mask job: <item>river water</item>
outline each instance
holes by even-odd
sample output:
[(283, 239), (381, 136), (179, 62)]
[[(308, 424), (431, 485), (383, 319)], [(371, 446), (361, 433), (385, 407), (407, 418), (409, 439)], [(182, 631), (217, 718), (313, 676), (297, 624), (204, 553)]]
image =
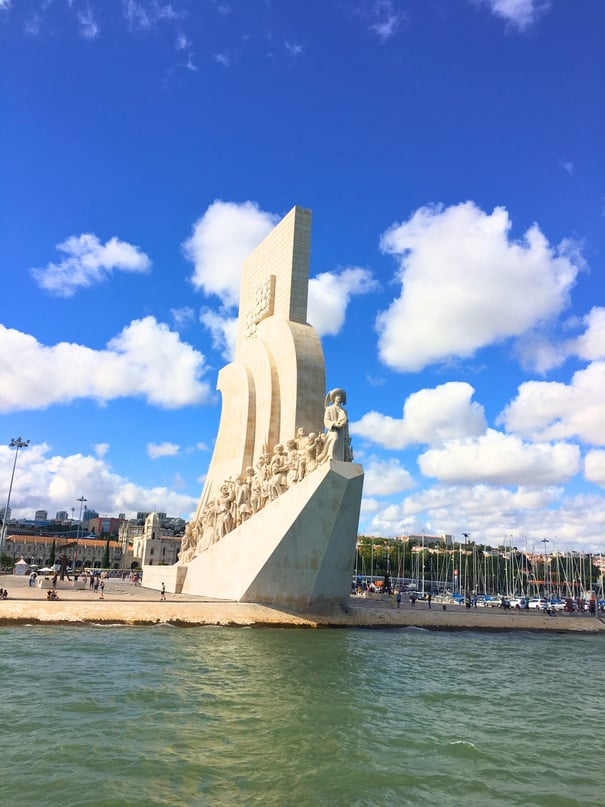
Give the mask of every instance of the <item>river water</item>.
[(0, 671), (3, 689), (0, 713), (1, 761), (0, 804), (27, 807), (78, 807), (240, 805), (309, 807), (350, 805), (481, 806), (601, 807), (604, 803), (603, 750), (605, 644), (599, 636), (581, 636), (396, 630), (119, 627), (5, 627), (0, 629)]

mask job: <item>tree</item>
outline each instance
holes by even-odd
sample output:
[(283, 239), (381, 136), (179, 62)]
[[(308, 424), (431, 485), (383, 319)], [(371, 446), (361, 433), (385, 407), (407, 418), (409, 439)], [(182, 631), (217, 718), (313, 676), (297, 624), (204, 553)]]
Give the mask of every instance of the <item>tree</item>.
[(48, 560), (48, 566), (52, 566), (55, 564), (56, 558), (56, 542), (54, 538), (51, 547), (50, 554)]
[(109, 542), (109, 538), (106, 542), (105, 548), (102, 561), (102, 568), (106, 569), (109, 568), (110, 561)]

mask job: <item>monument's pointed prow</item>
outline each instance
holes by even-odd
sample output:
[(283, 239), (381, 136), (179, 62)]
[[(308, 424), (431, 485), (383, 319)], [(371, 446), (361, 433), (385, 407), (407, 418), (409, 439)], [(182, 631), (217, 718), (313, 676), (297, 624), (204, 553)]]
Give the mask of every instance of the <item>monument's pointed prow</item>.
[(307, 321), (311, 212), (295, 206), (248, 257), (243, 266), (234, 361), (220, 371), (217, 386), (222, 395), (222, 411), (215, 447), (195, 518), (187, 527), (178, 564), (169, 569), (145, 566), (144, 583), (153, 587), (160, 576), (172, 590), (219, 598), (272, 603), (299, 609), (315, 608), (344, 601), (349, 594), (363, 478), (361, 466), (352, 464), (344, 390), (335, 389), (325, 397), (324, 359), (319, 337)]

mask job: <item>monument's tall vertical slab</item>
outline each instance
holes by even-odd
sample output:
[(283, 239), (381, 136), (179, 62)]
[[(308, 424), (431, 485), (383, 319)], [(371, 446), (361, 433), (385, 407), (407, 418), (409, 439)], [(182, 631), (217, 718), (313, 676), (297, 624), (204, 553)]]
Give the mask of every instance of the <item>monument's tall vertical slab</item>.
[(276, 444), (284, 443), (300, 428), (310, 431), (320, 431), (323, 417), (323, 397), (325, 393), (325, 375), (323, 353), (317, 334), (307, 322), (307, 309), (311, 221), (311, 211), (295, 206), (244, 262), (242, 273), (235, 360), (220, 371), (217, 387), (222, 394), (223, 406), (215, 447), (200, 504), (200, 510), (227, 478), (237, 479), (262, 453), (271, 452)]

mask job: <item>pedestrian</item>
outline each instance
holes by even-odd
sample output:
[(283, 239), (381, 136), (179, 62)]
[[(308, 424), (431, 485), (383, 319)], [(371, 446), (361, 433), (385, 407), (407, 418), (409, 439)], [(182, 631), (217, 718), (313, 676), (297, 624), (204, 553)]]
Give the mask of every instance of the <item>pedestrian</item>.
[(410, 596), (411, 605), (414, 606), (415, 606), (416, 598), (416, 594), (414, 593), (413, 592)]
[(95, 578), (92, 572), (91, 571), (90, 577), (89, 586), (91, 590), (93, 590), (95, 583)]
[(162, 582), (161, 587), (161, 601), (165, 601), (166, 599), (165, 593), (166, 594), (165, 584), (166, 583)]
[(104, 599), (104, 594), (105, 582), (102, 578), (99, 583), (99, 592), (100, 590), (99, 597), (100, 599)]
[(431, 609), (432, 594), (429, 592), (427, 596), (428, 608)]
[(401, 606), (401, 599), (402, 601), (401, 592), (399, 591), (397, 591), (396, 600), (398, 610)]
[(100, 584), (100, 580), (98, 576), (95, 576), (94, 581), (94, 593), (97, 593)]

